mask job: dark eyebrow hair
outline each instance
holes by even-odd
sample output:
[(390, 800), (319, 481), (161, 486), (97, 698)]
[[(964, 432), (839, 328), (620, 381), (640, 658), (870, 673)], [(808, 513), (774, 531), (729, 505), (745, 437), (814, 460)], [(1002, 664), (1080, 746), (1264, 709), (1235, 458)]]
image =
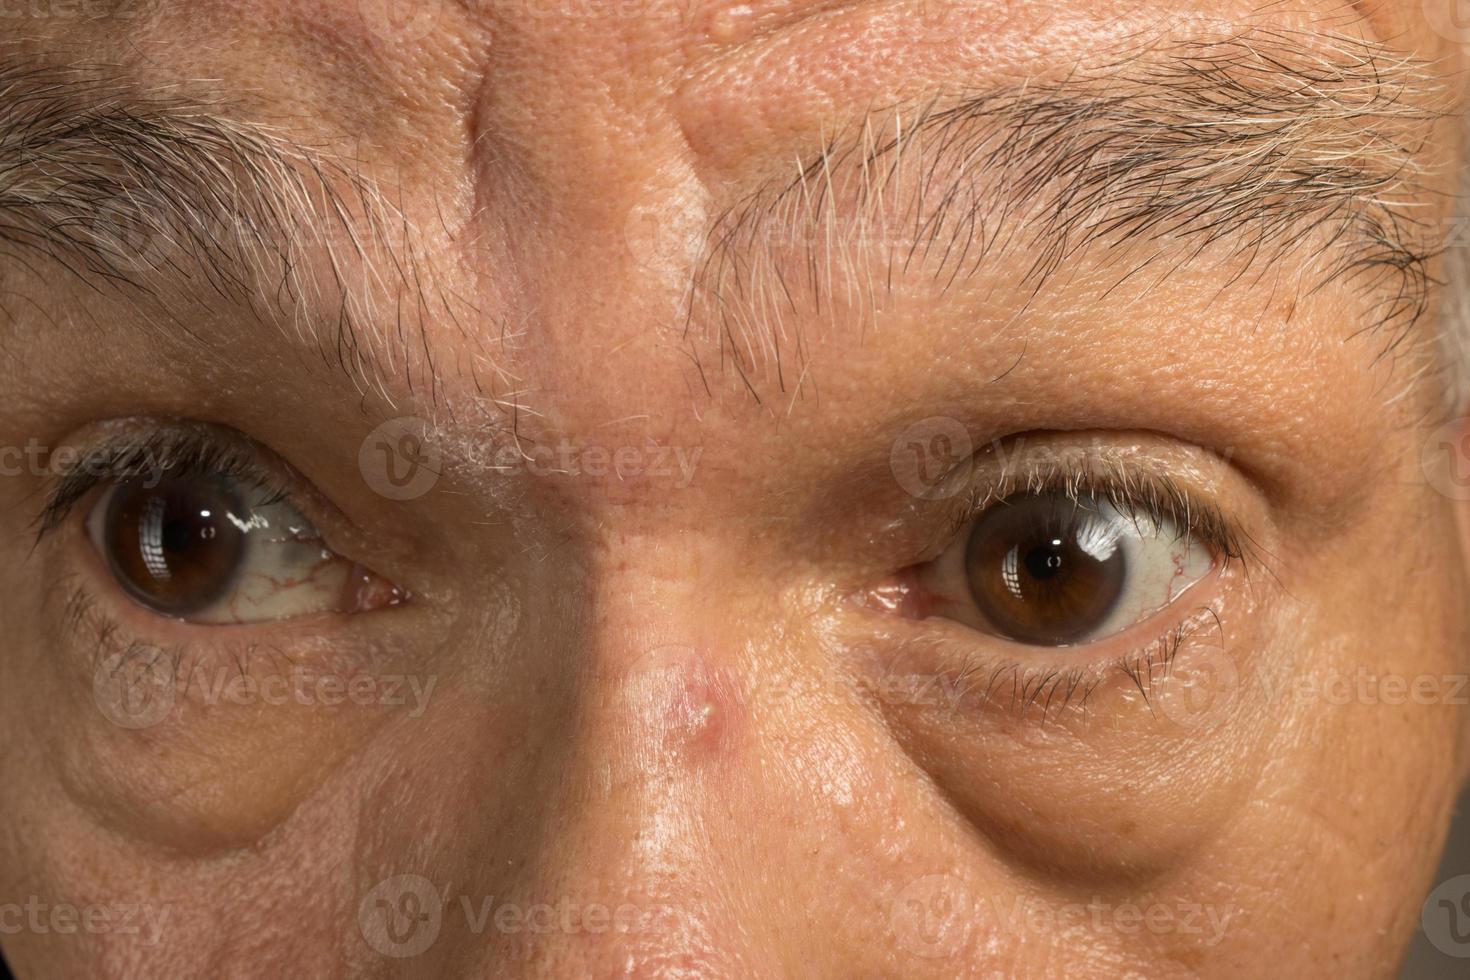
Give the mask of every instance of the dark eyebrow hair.
[[(60, 266), (88, 288), (154, 302), (179, 330), (192, 334), (186, 311), (173, 308), (169, 296), (182, 286), (192, 290), (188, 303), (216, 297), (315, 346), (324, 361), (339, 368), (360, 391), (387, 385), (438, 392), (432, 358), (422, 331), (431, 305), (442, 302), (411, 253), (390, 234), (405, 220), (349, 163), (294, 142), (266, 127), (235, 121), (226, 107), (166, 96), (133, 94), (104, 67), (45, 68), (0, 61), (0, 260), (21, 265), (46, 281), (40, 262)], [(384, 324), (366, 299), (367, 279), (377, 283), (397, 306), (395, 323)]]
[(1429, 65), (1362, 41), (1256, 30), (1222, 39), (1141, 43), (1064, 77), (875, 110), (795, 166), (795, 175), (774, 180), (725, 213), (711, 235), (686, 303), (686, 336), (696, 328), (716, 331), (721, 366), (733, 366), (753, 394), (755, 372), (773, 373), (787, 394), (789, 381), (807, 370), (796, 312), (819, 313), (836, 298), (860, 309), (864, 327), (900, 277), (923, 272), (945, 289), (977, 274), (993, 254), (1018, 250), (1032, 260), (1020, 284), (1034, 297), (1073, 269), (1119, 266), (1117, 284), (1161, 264), (1164, 275), (1214, 249), (1231, 265), (1231, 281), (1310, 254), (1315, 288), (1349, 278), (1369, 296), (1365, 332), (1385, 333), (1380, 357), (1398, 357), (1430, 303), (1429, 263), (1440, 247), (1442, 224), (1416, 216), (1414, 199), (1428, 193), (1421, 158), (1433, 124), (1447, 114), (1448, 93)]

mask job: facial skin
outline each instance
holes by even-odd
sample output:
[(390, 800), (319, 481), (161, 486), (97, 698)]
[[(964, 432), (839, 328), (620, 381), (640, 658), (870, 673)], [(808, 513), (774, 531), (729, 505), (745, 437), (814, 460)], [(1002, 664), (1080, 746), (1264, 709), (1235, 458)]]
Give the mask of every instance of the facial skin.
[[(1245, 5), (726, 5), (285, 3), (261, 0), (25, 14), (4, 45), (11, 168), (1, 182), (0, 445), (15, 448), (0, 486), (0, 667), (0, 942), (17, 976), (844, 977), (1391, 976), (1418, 917), (1466, 759), (1460, 692), (1468, 630), (1460, 507), (1421, 467), (1422, 448), (1448, 416), (1432, 359), (1434, 242), (1447, 217), (1457, 57), (1416, 4), (1254, 11)], [(127, 593), (106, 557), (109, 487), (177, 478), (180, 431), (253, 460), (314, 526), (305, 548), (334, 556), (199, 623), (152, 611)], [(1132, 501), (1132, 517), (1190, 524), (1132, 567), (1165, 574), (1117, 631), (1058, 647), (1003, 638), (965, 599), (966, 505), (1014, 506), (1055, 487)], [(141, 443), (132, 475), (89, 486), (58, 474), (121, 440)], [(1177, 594), (1169, 562), (1193, 555), (1209, 572)], [(61, 484), (79, 492), (38, 539), (37, 523)], [(24, 140), (12, 119), (30, 112), (46, 135)]]

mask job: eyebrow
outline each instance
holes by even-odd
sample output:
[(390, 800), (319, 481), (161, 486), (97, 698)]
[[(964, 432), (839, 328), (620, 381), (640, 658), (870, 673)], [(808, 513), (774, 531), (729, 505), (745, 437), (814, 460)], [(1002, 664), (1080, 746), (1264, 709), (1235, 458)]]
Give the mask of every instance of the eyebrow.
[[(192, 334), (186, 312), (171, 308), (166, 295), (180, 286), (190, 290), (190, 303), (211, 295), (295, 335), (348, 377), (360, 393), (373, 386), (391, 402), (387, 381), (401, 382), (409, 390), (438, 387), (423, 330), (428, 307), (445, 299), (432, 293), (413, 256), (388, 243), (401, 214), (346, 162), (298, 144), (271, 129), (234, 120), (224, 107), (165, 97), (136, 97), (101, 67), (46, 68), (0, 61), (0, 258), (41, 275), (36, 259), (57, 265), (89, 289), (155, 301), (178, 330)], [(350, 276), (348, 265), (358, 266), (395, 298), (397, 316), (385, 325), (366, 297), (367, 284)], [(416, 374), (407, 351), (418, 346), (430, 367)], [(416, 321), (418, 336), (408, 336), (409, 321)]]
[[(1366, 330), (1385, 333), (1382, 357), (1398, 352), (1429, 304), (1428, 264), (1439, 249), (1431, 226), (1414, 215), (1411, 202), (1423, 195), (1419, 159), (1428, 124), (1443, 116), (1444, 91), (1429, 66), (1370, 43), (1258, 30), (1224, 40), (1138, 44), (1057, 80), (939, 96), (874, 111), (727, 211), (712, 226), (690, 285), (685, 333), (700, 325), (716, 332), (721, 367), (733, 367), (759, 401), (751, 375), (770, 366), (783, 392), (807, 371), (800, 313), (821, 313), (837, 299), (872, 312), (901, 279), (924, 272), (946, 289), (980, 274), (997, 253), (1021, 251), (1032, 260), (1021, 284), (1037, 294), (1078, 268), (1121, 263), (1119, 283), (1160, 265), (1167, 272), (1219, 245), (1238, 261), (1231, 282), (1307, 252), (1328, 256), (1317, 285), (1348, 278), (1370, 295)], [(28, 265), (37, 257), (58, 263), (90, 286), (153, 296), (181, 280), (247, 307), (258, 319), (284, 325), (347, 375), (359, 391), (397, 379), (409, 392), (439, 389), (425, 324), (472, 306), (431, 286), (410, 249), (403, 216), (351, 168), (260, 126), (231, 120), (224, 107), (130, 95), (102, 69), (46, 69), (0, 62), (0, 257)], [(365, 301), (348, 264), (386, 285), (395, 306), (384, 315)], [(517, 391), (490, 398), (518, 414)], [(142, 268), (131, 251), (138, 242), (153, 252)], [(699, 344), (688, 349), (703, 379)], [(873, 251), (886, 251), (875, 273)]]
[(858, 311), (866, 330), (899, 280), (923, 272), (944, 291), (985, 271), (989, 257), (1019, 251), (1032, 260), (1019, 284), (1033, 298), (1077, 269), (1119, 266), (1115, 285), (1156, 268), (1163, 275), (1222, 247), (1232, 285), (1249, 274), (1311, 256), (1315, 288), (1349, 279), (1366, 297), (1364, 333), (1384, 334), (1379, 358), (1399, 356), (1430, 304), (1429, 264), (1443, 242), (1439, 222), (1414, 214), (1428, 187), (1420, 160), (1433, 124), (1447, 115), (1447, 93), (1429, 65), (1363, 41), (1257, 29), (1226, 39), (1143, 44), (1061, 78), (875, 110), (796, 164), (794, 175), (768, 182), (719, 218), (686, 299), (686, 337), (699, 326), (717, 334), (720, 365), (734, 368), (754, 395), (753, 374), (774, 374), (782, 392), (799, 397), (807, 358), (798, 314), (820, 314), (837, 300)]

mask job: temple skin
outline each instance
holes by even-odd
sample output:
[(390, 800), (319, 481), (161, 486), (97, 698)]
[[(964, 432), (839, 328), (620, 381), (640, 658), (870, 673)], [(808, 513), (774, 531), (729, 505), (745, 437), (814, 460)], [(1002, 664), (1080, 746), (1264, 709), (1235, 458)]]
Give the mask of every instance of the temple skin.
[[(12, 243), (0, 255), (0, 446), (74, 450), (139, 420), (192, 420), (233, 430), (266, 448), (332, 549), (408, 597), (361, 611), (221, 628), (153, 616), (110, 583), (78, 513), (36, 539), (52, 466), (18, 465), (0, 480), (0, 947), (19, 978), (300, 975), (330, 977), (1392, 977), (1415, 927), (1469, 757), (1462, 687), (1470, 633), (1465, 502), (1424, 464), (1449, 420), (1434, 348), (1437, 264), (1426, 259), (1422, 311), (1384, 315), (1404, 282), (1334, 274), (1336, 247), (1313, 239), (1251, 259), (1251, 222), (1199, 250), (1188, 229), (1104, 239), (1036, 278), (1039, 237), (1000, 235), (971, 274), (950, 277), (939, 247), (905, 266), (907, 207), (942, 144), (918, 141), (888, 183), (823, 148), (872, 149), (970, 93), (1141, 91), (1146, 67), (1177, 87), (1189, 43), (1223, 43), (1340, 67), (1369, 50), (1406, 109), (1357, 110), (1373, 72), (1319, 83), (1344, 108), (1299, 134), (1298, 160), (1323, 165), (1348, 129), (1403, 137), (1348, 145), (1366, 173), (1390, 173), (1375, 205), (1416, 214), (1405, 235), (1439, 236), (1451, 208), (1461, 54), (1434, 2), (1253, 8), (1246, 3), (750, 2), (153, 0), (25, 9), (4, 23), (3, 64), (87, 77), (110, 105), (142, 103), (173, 121), (217, 116), (252, 150), (211, 176), (230, 199), (189, 206), (209, 235), (228, 236), (262, 173), (286, 188), (288, 239), (262, 232), (237, 278), (215, 289), (180, 237), (143, 224), (133, 287)], [(970, 477), (983, 487), (1010, 464), (1091, 452), (1182, 483), (1232, 517), (1252, 546), (1136, 630), (1058, 655), (915, 614), (904, 576), (947, 544), (955, 497), (915, 494), (900, 452), (917, 433), (983, 449)], [(1011, 696), (1010, 664), (1097, 668), (1085, 708), (1049, 686)], [(138, 653), (169, 695), (159, 714), (130, 722), (108, 698)], [(756, 210), (786, 232), (737, 231), (734, 266), (708, 261), (735, 216), (793, 186), (800, 204)], [(1181, 626), (1168, 670), (1112, 668)], [(1212, 187), (1242, 180), (1225, 150), (1200, 144)], [(1136, 121), (1158, 139), (1178, 114), (1162, 96)], [(844, 252), (825, 235), (888, 228)], [(421, 451), (433, 457), (426, 485), (408, 492)]]

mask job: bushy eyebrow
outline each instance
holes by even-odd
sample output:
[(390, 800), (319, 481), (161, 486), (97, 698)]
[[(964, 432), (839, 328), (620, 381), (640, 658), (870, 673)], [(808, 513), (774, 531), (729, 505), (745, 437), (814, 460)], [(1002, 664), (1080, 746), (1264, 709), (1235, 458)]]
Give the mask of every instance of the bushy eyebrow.
[(1429, 264), (1443, 236), (1437, 213), (1425, 213), (1424, 142), (1448, 103), (1431, 65), (1408, 60), (1372, 43), (1257, 30), (1230, 38), (1139, 45), (1063, 78), (876, 110), (797, 164), (794, 175), (759, 189), (718, 221), (689, 297), (687, 328), (716, 331), (722, 365), (776, 376), (784, 392), (806, 369), (800, 323), (834, 302), (876, 320), (884, 297), (905, 276), (931, 275), (944, 289), (982, 273), (992, 255), (1017, 253), (1030, 260), (1020, 284), (1033, 295), (1080, 269), (1117, 268), (1118, 281), (1175, 269), (1207, 252), (1228, 263), (1235, 280), (1291, 260), (1310, 267), (1313, 288), (1348, 278), (1364, 291), (1366, 330), (1383, 330), (1382, 357), (1397, 353), (1430, 304)]
[[(405, 322), (422, 332), (423, 312), (431, 301), (411, 259), (388, 245), (398, 214), (352, 167), (292, 141), (266, 127), (235, 121), (225, 109), (188, 100), (132, 95), (103, 68), (49, 69), (0, 61), (0, 261), (24, 265), (45, 282), (48, 269), (60, 265), (86, 287), (153, 300), (180, 331), (191, 331), (189, 310), (169, 301), (182, 284), (193, 298), (210, 294), (294, 333), (359, 386), (433, 387), (432, 366), (416, 375), (406, 351), (422, 341), (406, 335)], [(372, 309), (363, 275), (372, 279), (399, 304), (397, 322), (385, 325)]]
[[(964, 91), (873, 111), (728, 211), (712, 229), (690, 293), (689, 322), (717, 330), (720, 358), (745, 376), (770, 366), (784, 391), (807, 369), (800, 324), (840, 299), (850, 309), (873, 315), (899, 278), (923, 273), (947, 287), (982, 272), (993, 255), (1019, 252), (1031, 260), (1023, 283), (1036, 292), (1062, 282), (1074, 268), (1114, 264), (1120, 280), (1170, 270), (1213, 246), (1236, 258), (1237, 277), (1312, 252), (1318, 284), (1349, 277), (1365, 290), (1368, 328), (1385, 333), (1384, 353), (1398, 351), (1429, 303), (1428, 263), (1438, 247), (1436, 223), (1414, 215), (1423, 202), (1420, 143), (1445, 100), (1432, 66), (1403, 59), (1376, 44), (1259, 31), (1221, 40), (1139, 45), (1059, 80), (974, 92)], [(188, 101), (130, 96), (101, 69), (46, 70), (0, 62), (0, 261), (55, 260), (87, 283), (152, 295), (184, 280), (251, 308), (263, 320), (286, 324), (360, 385), (438, 390), (424, 324), (434, 315), (454, 320), (463, 300), (435, 294), (412, 256), (386, 242), (413, 243), (394, 208), (345, 166), (260, 126), (231, 121), (231, 114)], [(366, 279), (384, 283), (396, 306), (373, 308), (364, 297)]]

